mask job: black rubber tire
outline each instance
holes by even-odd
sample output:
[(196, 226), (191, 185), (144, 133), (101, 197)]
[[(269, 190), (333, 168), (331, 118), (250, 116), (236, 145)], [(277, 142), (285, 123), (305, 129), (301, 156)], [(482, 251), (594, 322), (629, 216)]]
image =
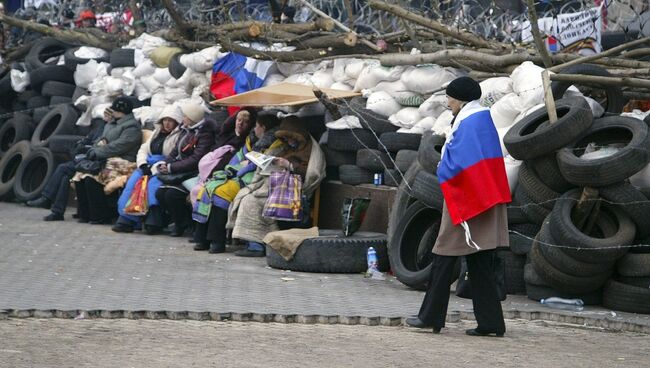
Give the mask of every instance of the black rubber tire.
[(423, 169), (429, 172), (435, 173), (441, 157), (441, 151), (446, 139), (444, 136), (436, 135), (429, 131), (423, 133), (418, 150), (418, 160)]
[(361, 149), (367, 148), (372, 149), (377, 149), (378, 145), (378, 139), (370, 130), (364, 129), (352, 129), (336, 130), (328, 129), (328, 146), (329, 148), (342, 151), (355, 152)]
[[(607, 113), (620, 114), (623, 110), (626, 100), (623, 95), (621, 87), (613, 86), (606, 86), (601, 88), (603, 88), (607, 96), (607, 102), (603, 107)], [(611, 77), (611, 74), (606, 70), (600, 66), (589, 64), (576, 64), (563, 69), (558, 73), (563, 74), (578, 74), (596, 76)], [(569, 87), (575, 83), (570, 82), (554, 81), (551, 85), (554, 98), (561, 98)]]
[(585, 305), (601, 305), (603, 297), (602, 290), (598, 290), (594, 292), (580, 295), (578, 294), (569, 294), (558, 291), (550, 287), (541, 285), (535, 285), (526, 283), (526, 294), (529, 299), (538, 301), (552, 297), (559, 297), (569, 299), (581, 299)]
[(8, 200), (14, 198), (13, 186), (20, 163), (26, 158), (31, 150), (31, 147), (28, 141), (21, 141), (12, 146), (9, 151), (4, 154), (0, 160), (0, 199)]
[(53, 106), (59, 105), (62, 104), (71, 104), (72, 102), (72, 98), (68, 97), (60, 96), (52, 96), (51, 98), (50, 105)]
[(9, 74), (8, 74), (1, 78), (0, 79), (0, 95), (4, 97), (2, 102), (4, 102), (8, 101), (14, 97), (16, 93), (15, 92), (12, 87), (11, 83), (11, 79)]
[(395, 159), (395, 168), (402, 172), (406, 171), (414, 161), (418, 159), (418, 152), (413, 150), (401, 150), (396, 153)]
[(386, 234), (367, 232), (357, 232), (348, 237), (344, 236), (341, 230), (319, 230), (319, 237), (305, 240), (297, 250), (292, 260), (287, 261), (270, 246), (266, 246), (267, 254), (266, 259), (268, 266), (275, 268), (295, 271), (308, 272), (337, 273), (358, 273), (367, 271), (367, 249), (372, 246), (377, 252), (379, 271), (387, 271), (389, 267), (386, 244)]
[(645, 288), (647, 289), (650, 288), (650, 277), (630, 277), (622, 276), (618, 275), (615, 280), (624, 284), (629, 285)]
[(555, 153), (551, 153), (525, 162), (543, 183), (549, 188), (555, 192), (559, 193), (563, 193), (575, 187), (564, 178), (560, 170), (556, 155)]
[(505, 267), (505, 283), (506, 293), (510, 295), (525, 294), (524, 267), (527, 257), (514, 254), (514, 253), (508, 250), (501, 250), (497, 249), (496, 255), (503, 260)]
[(52, 152), (48, 149), (44, 147), (40, 147), (32, 150), (22, 161), (18, 169), (15, 177), (13, 190), (16, 199), (21, 202), (28, 201), (37, 198), (45, 187), (47, 181), (54, 171), (59, 162), (55, 158)]
[(107, 52), (107, 56), (96, 58), (90, 59), (86, 58), (82, 58), (75, 56), (75, 52), (81, 47), (75, 47), (73, 48), (69, 48), (64, 54), (64, 60), (65, 66), (71, 70), (75, 71), (78, 65), (82, 65), (88, 63), (89, 61), (94, 59), (98, 62), (109, 62), (110, 56)]
[(620, 275), (628, 277), (650, 277), (650, 254), (639, 254), (629, 253), (618, 260), (617, 265), (617, 271)]
[(78, 113), (71, 105), (60, 105), (53, 108), (39, 123), (35, 130), (31, 140), (33, 146), (35, 147), (46, 146), (50, 137), (62, 134), (70, 134), (74, 132), (75, 124), (78, 118)]
[(50, 112), (52, 108), (48, 106), (44, 106), (46, 107), (39, 107), (34, 109), (32, 113), (32, 118), (34, 122), (35, 125), (37, 126), (44, 117)]
[(418, 150), (422, 136), (423, 135), (417, 134), (403, 133), (391, 132), (387, 132), (380, 135), (380, 142), (385, 146), (380, 148), (384, 150), (384, 148), (390, 152), (397, 152), (401, 150)]
[(77, 101), (77, 99), (85, 95), (89, 95), (89, 93), (86, 89), (77, 86), (71, 98), (73, 103)]
[(26, 105), (28, 109), (36, 109), (34, 108), (49, 106), (50, 102), (50, 97), (46, 96), (34, 96), (27, 101)]
[(415, 289), (424, 290), (430, 277), (432, 257), (431, 251), (437, 237), (441, 219), (441, 211), (428, 206), (416, 200), (405, 211), (390, 237), (389, 257), (392, 269), (397, 279), (404, 284)]
[(135, 67), (135, 49), (129, 49), (119, 48), (111, 50), (109, 61), (110, 59), (110, 64), (112, 68), (123, 67)]
[(31, 118), (29, 122), (14, 117), (4, 122), (0, 128), (0, 157), (7, 153), (15, 144), (21, 141), (28, 140), (30, 139), (32, 131)]
[(344, 184), (352, 185), (367, 184), (372, 184), (374, 179), (374, 172), (361, 168), (355, 165), (340, 165), (339, 168), (339, 180)]
[[(507, 212), (508, 222), (510, 225), (519, 224), (524, 224), (529, 222), (527, 217), (522, 210), (521, 205), (515, 198), (511, 202), (507, 204)], [(513, 196), (514, 197), (514, 193)]]
[(626, 182), (622, 182), (615, 185), (598, 188), (599, 196), (613, 204), (629, 215), (636, 225), (636, 239), (646, 239), (650, 234), (650, 203), (644, 195), (632, 185)]
[(646, 314), (650, 314), (650, 289), (628, 285), (610, 279), (609, 281), (605, 286), (603, 296), (603, 306), (611, 309), (625, 312)]
[(534, 243), (529, 254), (530, 261), (538, 275), (544, 280), (546, 284), (561, 292), (577, 294), (585, 294), (599, 289), (604, 285), (613, 273), (613, 269), (603, 270), (602, 274), (591, 276), (575, 276), (567, 274), (559, 270), (546, 259), (541, 252), (539, 244)]
[(356, 165), (356, 152), (344, 151), (336, 150), (331, 148), (327, 145), (321, 145), (321, 148), (325, 154), (327, 166), (335, 166), (337, 167), (343, 165)]
[(177, 79), (181, 78), (187, 69), (185, 66), (180, 63), (180, 57), (184, 54), (182, 53), (178, 53), (173, 56), (172, 57), (168, 66), (168, 69), (173, 78)]
[[(614, 184), (625, 180), (642, 169), (647, 165), (649, 157), (648, 151), (649, 143), (648, 126), (640, 120), (634, 118), (618, 116), (612, 116), (594, 120), (593, 124), (582, 136), (559, 151), (558, 156), (559, 167), (564, 177), (570, 182), (578, 186), (604, 186)], [(579, 158), (589, 142), (594, 142), (600, 146), (615, 143), (625, 143), (625, 147), (613, 155), (597, 159), (586, 160)]]
[(444, 199), (438, 180), (436, 176), (421, 169), (416, 175), (411, 187), (412, 191), (411, 195), (426, 205), (441, 211), (443, 205)]
[(556, 199), (560, 197), (561, 193), (556, 192), (544, 184), (538, 176), (529, 168), (527, 163), (525, 162), (521, 164), (518, 177), (518, 182), (517, 186), (522, 188), (532, 201), (548, 209), (552, 209)]
[(75, 84), (70, 84), (54, 81), (46, 81), (42, 87), (41, 92), (43, 96), (48, 96), (53, 97), (57, 96), (71, 98), (76, 88)]
[(384, 170), (383, 179), (384, 177), (384, 185), (394, 187), (398, 187), (402, 180), (402, 177), (399, 171), (395, 169), (391, 169), (389, 170)]
[[(612, 262), (626, 254), (628, 249), (623, 246), (632, 244), (635, 236), (636, 228), (630, 217), (616, 207), (603, 202), (600, 209), (600, 214), (596, 224), (601, 230), (603, 237), (601, 238), (585, 234), (578, 229), (573, 223), (571, 216), (572, 211), (580, 197), (581, 192), (578, 188), (564, 194), (556, 203), (550, 217), (550, 227), (551, 235), (559, 244), (570, 247), (562, 250), (577, 260), (589, 263), (599, 263)], [(593, 249), (595, 248), (612, 248), (610, 249)], [(612, 227), (611, 231), (605, 227)]]
[(401, 220), (409, 205), (417, 200), (411, 196), (410, 186), (413, 182), (416, 175), (423, 168), (416, 162), (414, 162), (409, 169), (405, 172), (399, 185), (392, 204), (389, 215), (389, 219), (387, 228), (388, 240), (388, 245), (389, 249), (396, 240), (391, 237), (395, 232), (396, 227)]
[(549, 228), (549, 223), (545, 223), (542, 227), (535, 242), (545, 259), (555, 268), (561, 272), (572, 276), (585, 277), (596, 276), (612, 270), (615, 262), (597, 263), (599, 264), (582, 262), (573, 258), (569, 255), (562, 251), (562, 248), (558, 248), (554, 246), (550, 246), (547, 244), (558, 244), (556, 240), (552, 238)]
[(72, 150), (76, 147), (76, 143), (80, 140), (84, 138), (84, 136), (76, 135), (56, 135), (49, 138), (48, 147), (52, 153), (56, 154), (65, 155), (70, 155)]
[(51, 57), (63, 55), (70, 46), (52, 37), (43, 37), (38, 40), (30, 49), (25, 59), (26, 66), (28, 70), (35, 70), (48, 65), (56, 65), (56, 63), (52, 64), (46, 64), (45, 61)]
[(29, 73), (31, 86), (34, 90), (40, 91), (43, 84), (48, 81), (56, 81), (69, 84), (75, 84), (73, 72), (64, 66), (52, 65), (50, 66), (45, 66), (41, 68), (34, 70)]
[(370, 149), (362, 149), (358, 151), (357, 150), (356, 165), (369, 171), (375, 172), (382, 172), (386, 169), (393, 169), (394, 165), (389, 155), (384, 152), (378, 150)]
[(520, 185), (517, 185), (514, 196), (515, 201), (519, 203), (521, 212), (524, 214), (528, 221), (525, 221), (532, 223), (540, 225), (544, 222), (545, 219), (551, 211), (544, 207), (533, 202)]
[(510, 250), (515, 254), (520, 255), (524, 255), (528, 254), (532, 246), (534, 239), (539, 231), (539, 225), (530, 223), (521, 223), (517, 224), (509, 225), (509, 238)]
[(366, 109), (366, 105), (367, 99), (360, 97), (354, 97), (350, 102), (346, 112), (347, 114), (357, 116), (363, 128), (373, 130), (378, 136), (386, 132), (394, 132), (400, 128), (390, 123), (387, 118), (380, 115), (370, 110)]
[(544, 106), (522, 119), (509, 129), (503, 139), (503, 143), (512, 157), (521, 160), (533, 159), (555, 151), (567, 145), (576, 139), (589, 128), (593, 121), (593, 115), (586, 100), (582, 98), (567, 98), (556, 101), (556, 108), (558, 115), (558, 120), (552, 124), (548, 124), (548, 113)]

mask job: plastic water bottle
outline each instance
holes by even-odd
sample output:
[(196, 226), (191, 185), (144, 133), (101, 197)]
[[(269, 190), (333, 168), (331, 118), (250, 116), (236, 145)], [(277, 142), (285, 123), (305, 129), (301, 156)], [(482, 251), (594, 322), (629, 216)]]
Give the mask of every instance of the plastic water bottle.
[(365, 276), (375, 279), (383, 279), (383, 275), (378, 269), (378, 260), (377, 256), (376, 251), (373, 247), (369, 247), (367, 251), (367, 262), (368, 268)]
[(556, 297), (552, 297), (540, 300), (540, 303), (550, 308), (567, 310), (576, 311), (582, 311), (584, 308), (584, 302), (580, 299), (568, 299)]

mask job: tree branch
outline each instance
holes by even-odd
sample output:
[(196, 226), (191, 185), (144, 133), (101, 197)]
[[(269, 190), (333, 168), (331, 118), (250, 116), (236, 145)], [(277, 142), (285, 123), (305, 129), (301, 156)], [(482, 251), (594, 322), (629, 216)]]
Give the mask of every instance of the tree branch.
[(526, 0), (528, 10), (528, 14), (531, 27), (531, 30), (536, 47), (541, 57), (543, 63), (546, 68), (551, 68), (553, 64), (552, 60), (547, 48), (542, 39), (541, 34), (539, 30), (537, 13), (534, 5), (533, 0)]

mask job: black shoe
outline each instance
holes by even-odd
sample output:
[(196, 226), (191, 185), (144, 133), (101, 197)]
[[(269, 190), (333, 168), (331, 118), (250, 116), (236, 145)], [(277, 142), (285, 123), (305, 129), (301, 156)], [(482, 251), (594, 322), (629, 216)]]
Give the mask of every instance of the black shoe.
[[(76, 218), (78, 223), (89, 223), (89, 220), (85, 218), (81, 218), (78, 216), (76, 217), (75, 218)], [(74, 217), (74, 215), (72, 216)]]
[(88, 222), (89, 224), (94, 225), (105, 225), (112, 224), (112, 219), (108, 218), (103, 218), (105, 219), (89, 220)]
[(226, 250), (225, 244), (219, 244), (215, 242), (210, 243), (209, 252), (211, 254), (215, 254), (224, 253)]
[(470, 330), (466, 330), (466, 334), (470, 336), (489, 336), (493, 334), (497, 336), (495, 337), (502, 337), (504, 336), (504, 332), (485, 332), (479, 331), (476, 329), (468, 329)]
[(63, 214), (53, 212), (46, 216), (45, 216), (43, 220), (46, 221), (63, 221), (64, 219), (64, 218)]
[(259, 251), (251, 250), (247, 248), (236, 251), (234, 254), (237, 256), (244, 257), (264, 257), (265, 255), (265, 251), (261, 250)]
[(207, 242), (198, 242), (194, 245), (193, 249), (196, 251), (202, 251), (209, 250), (210, 248), (210, 244)]
[(39, 208), (50, 209), (51, 207), (51, 201), (45, 197), (40, 197), (34, 200), (28, 201), (24, 204), (29, 207)]
[(433, 324), (429, 324), (424, 322), (417, 317), (409, 317), (411, 318), (407, 318), (405, 322), (408, 326), (418, 328), (429, 328), (433, 327)]
[(191, 237), (193, 238), (188, 239), (188, 243), (198, 243), (198, 242), (195, 238)]
[(149, 225), (145, 225), (144, 227), (146, 235), (158, 235), (158, 234), (162, 233), (162, 228), (161, 228), (158, 226)]
[(171, 231), (170, 236), (175, 237), (181, 237), (184, 235), (186, 228), (185, 226), (175, 226), (173, 230)]
[(120, 223), (116, 223), (116, 224), (112, 226), (111, 230), (118, 233), (132, 233), (134, 230), (133, 226), (130, 226), (126, 224)]

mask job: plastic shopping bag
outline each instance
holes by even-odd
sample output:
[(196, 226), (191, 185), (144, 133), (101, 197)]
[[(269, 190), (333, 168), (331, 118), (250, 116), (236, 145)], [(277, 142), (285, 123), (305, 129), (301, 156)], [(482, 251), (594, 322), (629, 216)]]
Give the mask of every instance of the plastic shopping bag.
[(137, 181), (134, 187), (133, 191), (126, 204), (124, 211), (127, 214), (137, 216), (143, 216), (147, 214), (148, 210), (148, 199), (147, 190), (148, 180), (149, 176), (144, 175)]
[(272, 172), (269, 178), (269, 195), (264, 206), (263, 217), (284, 221), (301, 221), (302, 217), (301, 203), (302, 185), (302, 181), (299, 175), (293, 174), (288, 171)]

